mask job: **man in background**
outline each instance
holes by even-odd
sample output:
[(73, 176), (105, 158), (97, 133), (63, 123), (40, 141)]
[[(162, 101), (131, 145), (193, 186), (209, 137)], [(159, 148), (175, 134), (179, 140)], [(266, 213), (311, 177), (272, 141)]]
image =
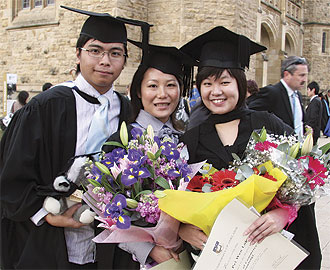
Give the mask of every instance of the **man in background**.
[(303, 89), (307, 80), (308, 72), (308, 64), (305, 58), (303, 58), (296, 56), (290, 56), (283, 61), (281, 67), (281, 81), (274, 85), (269, 85), (261, 89), (249, 102), (249, 108), (255, 110), (272, 112), (286, 123), (292, 127), (299, 136), (303, 136), (303, 121), (304, 113), (300, 91)]
[(307, 96), (310, 98), (310, 102), (306, 110), (305, 120), (305, 124), (309, 126), (313, 129), (313, 141), (314, 145), (316, 144), (318, 139), (320, 136), (321, 125), (322, 113), (322, 103), (320, 99), (318, 98), (319, 90), (319, 85), (314, 81), (310, 83), (309, 83), (307, 87)]

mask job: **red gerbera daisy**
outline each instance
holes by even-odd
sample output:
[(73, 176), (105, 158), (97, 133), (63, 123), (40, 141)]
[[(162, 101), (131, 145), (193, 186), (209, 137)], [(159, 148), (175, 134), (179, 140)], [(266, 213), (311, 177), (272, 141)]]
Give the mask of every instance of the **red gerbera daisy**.
[(204, 176), (196, 175), (190, 180), (187, 186), (187, 189), (191, 191), (198, 192), (202, 192), (202, 187), (203, 189), (204, 184), (209, 183), (209, 181), (208, 179), (203, 177)]
[(322, 179), (327, 177), (325, 173), (327, 170), (324, 166), (324, 165), (320, 163), (320, 161), (309, 156), (304, 156), (298, 159), (300, 160), (308, 158), (309, 160), (308, 165), (308, 169), (304, 169), (303, 175), (307, 178), (306, 182), (308, 182), (310, 187), (312, 190), (317, 186), (321, 186), (325, 184), (324, 180)]
[(239, 181), (235, 179), (236, 174), (234, 171), (228, 170), (222, 170), (217, 172), (212, 175), (211, 183), (213, 186), (211, 189), (214, 191), (221, 190), (232, 187), (237, 186), (239, 183)]

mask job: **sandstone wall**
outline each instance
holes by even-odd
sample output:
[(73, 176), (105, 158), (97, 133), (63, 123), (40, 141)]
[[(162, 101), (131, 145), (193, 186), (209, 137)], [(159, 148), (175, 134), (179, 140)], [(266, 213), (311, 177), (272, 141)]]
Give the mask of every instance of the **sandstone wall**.
[[(292, 39), (292, 47), (297, 55), (304, 54), (311, 63), (312, 68), (310, 77), (320, 82), (323, 88), (329, 87), (329, 49), (326, 54), (321, 54), (320, 39), (322, 30), (329, 30), (329, 0), (305, 0), (301, 18), (304, 22), (319, 21), (322, 25), (301, 25), (297, 19), (285, 15), (286, 11), (280, 6), (288, 0), (205, 0), (201, 1), (189, 0), (109, 0), (105, 1), (93, 0), (57, 0), (54, 6), (19, 11), (15, 4), (19, 0), (0, 0), (0, 79), (7, 73), (13, 73), (18, 74), (18, 90), (29, 90), (32, 95), (39, 93), (44, 82), (50, 82), (54, 84), (73, 79), (70, 71), (76, 66), (75, 46), (81, 27), (86, 17), (60, 8), (60, 4), (98, 12), (107, 12), (111, 14), (141, 20), (145, 20), (154, 25), (151, 30), (150, 40), (153, 44), (181, 46), (198, 35), (218, 25), (222, 25), (233, 31), (243, 34), (256, 41), (267, 42), (268, 69), (267, 74), (269, 83), (273, 83), (279, 80), (279, 68), (287, 47), (283, 48), (285, 33)], [(141, 56), (140, 50), (129, 44), (129, 56), (127, 64), (116, 84), (118, 90), (123, 91), (129, 83), (139, 63)], [(247, 72), (248, 79), (256, 79), (260, 84), (264, 74), (262, 58), (260, 54), (251, 58), (250, 68)], [(140, 30), (136, 27), (128, 26), (128, 33), (129, 37), (136, 40), (141, 40)], [(269, 40), (262, 37), (263, 31), (269, 31)], [(0, 94), (4, 90), (1, 82), (0, 87)], [(290, 16), (299, 16), (294, 11)], [(276, 5), (275, 9), (270, 4)]]
[[(330, 89), (330, 75), (329, 77), (330, 69), (330, 1), (312, 0), (306, 0), (305, 3), (304, 33), (303, 48), (304, 56), (309, 60), (311, 69), (309, 77), (309, 81), (316, 80), (319, 84), (321, 90), (325, 90)], [(326, 33), (325, 52), (322, 52), (322, 37), (324, 32)]]

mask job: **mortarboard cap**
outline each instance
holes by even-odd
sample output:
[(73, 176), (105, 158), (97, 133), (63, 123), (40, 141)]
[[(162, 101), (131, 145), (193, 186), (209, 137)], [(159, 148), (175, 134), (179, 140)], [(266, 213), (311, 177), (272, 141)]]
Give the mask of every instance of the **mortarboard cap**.
[(180, 48), (184, 52), (191, 56), (199, 62), (198, 66), (200, 67), (208, 66), (222, 68), (233, 68), (244, 69), (249, 66), (250, 55), (266, 50), (267, 48), (252, 41), (243, 35), (239, 35), (221, 26), (219, 26), (197, 37)]
[(141, 64), (147, 67), (151, 67), (161, 71), (164, 73), (171, 74), (175, 76), (183, 79), (184, 87), (183, 91), (183, 95), (185, 95), (187, 90), (191, 83), (193, 66), (197, 64), (195, 60), (186, 54), (175, 47), (170, 47), (154, 45), (149, 44), (145, 48), (143, 43), (135, 41), (129, 39), (127, 40), (136, 46), (145, 50), (142, 59)]
[(85, 21), (83, 25), (80, 33), (105, 43), (122, 43), (127, 44), (127, 33), (125, 23), (138, 26), (141, 26), (143, 32), (148, 32), (151, 25), (145, 22), (141, 21), (128, 19), (120, 17), (114, 17), (107, 13), (99, 13), (82, 10), (60, 5), (61, 7), (69, 10), (75, 12), (89, 16), (89, 18)]

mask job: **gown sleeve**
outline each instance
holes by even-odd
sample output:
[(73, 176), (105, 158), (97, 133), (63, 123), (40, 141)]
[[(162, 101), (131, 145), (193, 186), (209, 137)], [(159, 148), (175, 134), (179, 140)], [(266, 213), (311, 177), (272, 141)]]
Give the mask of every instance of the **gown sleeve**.
[[(46, 107), (41, 106), (38, 99), (34, 99), (15, 114), (9, 126), (6, 130), (1, 141), (0, 148), (0, 187), (2, 214), (7, 218), (16, 221), (23, 221), (28, 219), (36, 213), (41, 207), (46, 196), (59, 196), (60, 194), (54, 191), (52, 184), (55, 177), (64, 169), (64, 165), (74, 154), (74, 142), (75, 126), (68, 117), (66, 110), (67, 99), (63, 98), (60, 102), (49, 102)], [(66, 131), (69, 125), (71, 130)]]

